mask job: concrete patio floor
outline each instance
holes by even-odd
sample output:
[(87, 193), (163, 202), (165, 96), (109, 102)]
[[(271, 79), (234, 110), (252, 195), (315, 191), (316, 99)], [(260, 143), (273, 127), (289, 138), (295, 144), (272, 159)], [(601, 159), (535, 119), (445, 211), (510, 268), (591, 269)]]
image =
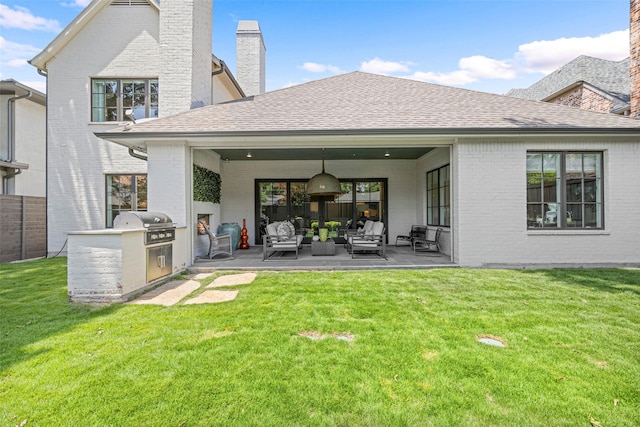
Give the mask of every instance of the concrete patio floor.
[(451, 261), (450, 256), (437, 253), (414, 253), (410, 246), (387, 246), (386, 250), (387, 260), (373, 254), (357, 254), (354, 260), (341, 243), (336, 245), (336, 254), (332, 256), (312, 256), (310, 246), (304, 245), (299, 251), (297, 260), (294, 252), (276, 253), (268, 260), (263, 261), (262, 246), (255, 246), (245, 250), (234, 251), (232, 257), (220, 255), (211, 260), (207, 258), (198, 258), (188, 270), (194, 273), (224, 270), (349, 270), (372, 269), (414, 269), (456, 267), (458, 266)]

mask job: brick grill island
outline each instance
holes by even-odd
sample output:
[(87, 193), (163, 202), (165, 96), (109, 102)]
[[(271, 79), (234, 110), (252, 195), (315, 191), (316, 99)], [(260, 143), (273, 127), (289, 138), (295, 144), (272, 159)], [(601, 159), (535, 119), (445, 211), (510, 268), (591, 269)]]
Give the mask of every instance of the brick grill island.
[(184, 240), (185, 227), (177, 228), (166, 214), (151, 212), (125, 212), (114, 219), (114, 228), (90, 231), (68, 233), (68, 290), (69, 300), (73, 302), (99, 303), (124, 302), (166, 278), (186, 269), (186, 259), (184, 247)]

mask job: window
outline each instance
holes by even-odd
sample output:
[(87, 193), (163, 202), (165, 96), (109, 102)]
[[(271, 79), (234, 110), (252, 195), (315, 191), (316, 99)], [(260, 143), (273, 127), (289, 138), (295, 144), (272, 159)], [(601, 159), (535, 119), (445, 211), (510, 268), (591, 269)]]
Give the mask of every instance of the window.
[(125, 111), (131, 109), (135, 119), (158, 117), (158, 79), (93, 79), (91, 101), (92, 108), (91, 119), (94, 122), (121, 121), (126, 120)]
[(527, 220), (528, 228), (603, 228), (603, 209), (602, 152), (528, 152), (527, 157)]
[(110, 228), (113, 227), (113, 219), (123, 211), (147, 211), (147, 175), (107, 175), (106, 180), (106, 227)]
[(450, 226), (450, 176), (449, 178), (450, 168), (449, 164), (437, 169), (427, 172), (427, 225), (436, 226)]

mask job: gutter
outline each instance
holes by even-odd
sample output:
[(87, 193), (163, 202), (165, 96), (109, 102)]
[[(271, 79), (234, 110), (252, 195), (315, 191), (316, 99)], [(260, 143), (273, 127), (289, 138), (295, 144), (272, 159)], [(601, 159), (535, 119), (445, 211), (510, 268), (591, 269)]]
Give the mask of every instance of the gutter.
[(394, 135), (421, 136), (431, 136), (451, 138), (469, 136), (521, 136), (528, 135), (532, 136), (565, 135), (569, 134), (582, 135), (614, 134), (619, 135), (640, 135), (640, 127), (594, 128), (552, 127), (506, 128), (444, 128), (436, 129), (432, 128), (422, 129), (349, 129), (305, 130), (253, 131), (214, 131), (168, 132), (152, 131), (146, 132), (142, 131), (125, 133), (121, 132), (98, 132), (94, 133), (97, 137), (108, 140), (155, 139), (224, 137), (263, 137), (314, 136), (390, 136)]

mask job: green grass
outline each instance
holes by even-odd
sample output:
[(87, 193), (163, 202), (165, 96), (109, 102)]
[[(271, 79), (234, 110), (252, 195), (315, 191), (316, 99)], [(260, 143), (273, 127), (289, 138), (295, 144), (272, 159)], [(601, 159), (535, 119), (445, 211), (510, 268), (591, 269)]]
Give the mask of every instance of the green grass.
[[(213, 425), (322, 426), (592, 426), (592, 422), (607, 426), (637, 426), (640, 422), (640, 270), (568, 270), (518, 271), (451, 269), (415, 271), (318, 272), (261, 272), (252, 284), (240, 286), (237, 300), (219, 304), (164, 307), (127, 305), (87, 306), (66, 302), (66, 260), (54, 259), (0, 266), (0, 426), (15, 426), (28, 419), (27, 426), (209, 426)], [(501, 338), (507, 345), (506, 349), (477, 343), (477, 337), (485, 334)], [(303, 335), (314, 333), (325, 337), (315, 340)], [(352, 341), (337, 339), (336, 334), (354, 337)]]

